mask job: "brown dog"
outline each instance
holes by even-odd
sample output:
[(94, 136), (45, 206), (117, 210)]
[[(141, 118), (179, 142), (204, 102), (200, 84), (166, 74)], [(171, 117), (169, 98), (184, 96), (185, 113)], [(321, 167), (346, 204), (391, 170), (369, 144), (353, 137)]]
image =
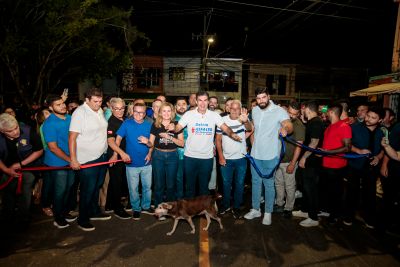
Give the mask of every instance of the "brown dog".
[(171, 202), (167, 202), (159, 204), (155, 211), (155, 215), (159, 217), (164, 216), (170, 216), (174, 218), (174, 224), (172, 230), (166, 234), (171, 236), (175, 231), (179, 220), (183, 219), (187, 220), (190, 225), (192, 229), (191, 233), (194, 234), (195, 232), (195, 227), (192, 221), (192, 217), (196, 215), (205, 215), (207, 220), (207, 225), (203, 230), (207, 231), (209, 227), (212, 218), (219, 222), (220, 229), (224, 229), (222, 225), (221, 220), (217, 215), (217, 210), (216, 199), (221, 198), (221, 195), (216, 195), (214, 196), (208, 195), (206, 196), (202, 196), (196, 197), (192, 199), (184, 199), (176, 201)]

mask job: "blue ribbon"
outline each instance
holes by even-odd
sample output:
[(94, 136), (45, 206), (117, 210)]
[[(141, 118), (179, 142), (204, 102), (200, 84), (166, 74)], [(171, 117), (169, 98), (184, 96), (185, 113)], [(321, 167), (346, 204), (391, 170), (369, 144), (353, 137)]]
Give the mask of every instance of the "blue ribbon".
[(289, 136), (287, 136), (285, 137), (287, 141), (295, 145), (299, 146), (304, 149), (314, 153), (322, 156), (335, 157), (348, 159), (352, 159), (365, 158), (365, 157), (370, 158), (371, 156), (371, 154), (370, 153), (366, 154), (348, 153), (342, 154), (344, 155), (332, 154), (326, 151), (323, 151), (319, 149), (315, 149), (298, 142)]
[[(347, 153), (343, 154), (345, 155), (330, 154), (329, 152), (323, 151), (319, 149), (315, 149), (298, 142), (292, 138), (288, 136), (284, 137), (287, 141), (304, 149), (312, 152), (321, 156), (336, 157), (348, 159), (356, 159), (363, 158), (367, 157), (367, 158), (371, 157), (371, 154), (365, 154)], [(272, 178), (274, 173), (279, 166), (284, 156), (286, 151), (286, 147), (284, 141), (284, 139), (280, 133), (279, 137), (281, 142), (281, 150), (280, 159), (278, 163), (273, 169), (270, 173), (264, 175), (258, 167), (254, 159), (251, 155), (247, 154), (245, 154), (245, 156), (253, 167), (257, 173), (261, 178), (268, 179)]]
[(282, 160), (286, 152), (286, 147), (284, 141), (284, 140), (281, 134), (279, 134), (279, 137), (281, 141), (281, 150), (279, 162), (277, 164), (272, 170), (271, 172), (267, 174), (263, 174), (259, 168), (258, 167), (254, 159), (251, 155), (247, 154), (245, 154), (245, 156), (253, 167), (259, 176), (264, 179), (269, 179), (273, 177), (273, 175), (278, 167), (279, 167), (280, 163)]

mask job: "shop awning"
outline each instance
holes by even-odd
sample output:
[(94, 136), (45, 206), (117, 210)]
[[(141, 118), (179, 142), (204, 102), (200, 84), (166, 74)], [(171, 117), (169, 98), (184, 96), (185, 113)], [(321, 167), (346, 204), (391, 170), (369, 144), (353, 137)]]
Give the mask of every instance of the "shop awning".
[(370, 87), (352, 92), (350, 92), (350, 97), (359, 96), (367, 96), (381, 94), (387, 94), (400, 93), (400, 82), (395, 82), (397, 83), (388, 83)]

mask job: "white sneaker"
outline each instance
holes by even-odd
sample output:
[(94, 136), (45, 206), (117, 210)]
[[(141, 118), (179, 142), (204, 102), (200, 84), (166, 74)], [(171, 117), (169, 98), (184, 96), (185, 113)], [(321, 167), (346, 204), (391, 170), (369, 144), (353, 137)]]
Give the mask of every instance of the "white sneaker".
[(272, 221), (271, 220), (271, 213), (264, 213), (264, 217), (262, 221), (262, 224), (265, 225), (271, 225)]
[(304, 212), (300, 210), (296, 211), (292, 211), (292, 215), (295, 217), (308, 218), (308, 213)]
[(310, 218), (308, 218), (304, 220), (299, 223), (301, 226), (306, 227), (314, 227), (319, 225), (319, 221), (314, 220)]
[(330, 215), (330, 213), (322, 211), (321, 210), (318, 214), (318, 217), (329, 217)]
[(251, 209), (250, 212), (249, 212), (243, 217), (246, 219), (251, 220), (255, 218), (261, 217), (261, 212), (259, 210)]

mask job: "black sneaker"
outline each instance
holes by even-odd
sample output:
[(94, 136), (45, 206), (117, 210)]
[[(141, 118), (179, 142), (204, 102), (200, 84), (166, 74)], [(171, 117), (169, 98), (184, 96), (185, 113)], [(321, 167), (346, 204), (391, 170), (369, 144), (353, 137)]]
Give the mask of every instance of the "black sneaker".
[(292, 211), (290, 210), (284, 210), (282, 215), (283, 217), (288, 219), (292, 218)]
[(53, 225), (57, 227), (59, 229), (61, 229), (66, 228), (70, 226), (65, 219), (56, 219), (53, 223)]
[(284, 212), (284, 207), (283, 206), (275, 205), (273, 211), (275, 213), (280, 213)]
[(125, 210), (120, 210), (122, 211), (114, 212), (114, 215), (118, 218), (124, 220), (132, 218), (130, 217), (132, 216), (128, 214)]
[(231, 208), (230, 207), (228, 208), (220, 210), (222, 211), (218, 214), (223, 215), (227, 213), (227, 212), (231, 211)]
[(109, 208), (105, 208), (104, 213), (109, 214), (110, 214), (114, 212), (114, 210)]
[(111, 219), (111, 216), (107, 214), (100, 213), (100, 214), (94, 216), (89, 219), (93, 221), (99, 220), (103, 220), (102, 221)]
[(135, 220), (140, 220), (140, 212), (138, 211), (133, 211), (133, 214), (132, 219)]
[(150, 208), (146, 209), (142, 209), (141, 213), (147, 214), (150, 215), (154, 215), (155, 211), (151, 206)]
[(95, 229), (95, 228), (91, 223), (87, 222), (88, 223), (78, 223), (78, 227), (84, 231), (94, 231)]
[(77, 218), (77, 216), (74, 216), (68, 213), (68, 214), (65, 215), (65, 220), (69, 223), (74, 222)]
[(232, 211), (232, 215), (235, 219), (239, 219), (243, 217), (239, 209), (233, 208)]
[(128, 212), (132, 211), (132, 207), (130, 203), (128, 201), (128, 203), (125, 208), (125, 211), (130, 211)]

